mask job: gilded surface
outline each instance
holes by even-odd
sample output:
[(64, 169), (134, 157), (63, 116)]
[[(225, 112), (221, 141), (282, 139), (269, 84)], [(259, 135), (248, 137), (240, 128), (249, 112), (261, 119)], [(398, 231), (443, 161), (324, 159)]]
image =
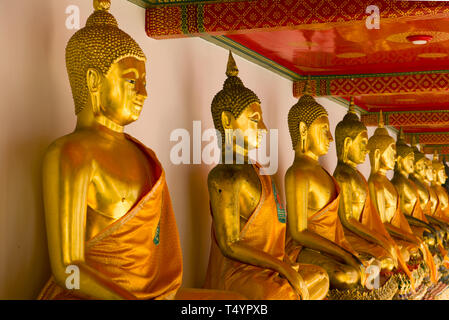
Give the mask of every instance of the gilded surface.
[(342, 226), (338, 217), (338, 210), (340, 198), (339, 186), (335, 180), (318, 162), (319, 157), (326, 154), (333, 139), (329, 127), (329, 122), (326, 110), (311, 97), (306, 95), (300, 99), (291, 109), (288, 118), (289, 128), (295, 153), (295, 158), (293, 164), (287, 171), (285, 178), (288, 218), (288, 230), (291, 240), (287, 245), (289, 251), (295, 251), (298, 245), (303, 247), (298, 256), (298, 262), (315, 264), (324, 268), (329, 275), (332, 288), (346, 289), (353, 287), (360, 283), (364, 284), (364, 266), (357, 254), (345, 238)]
[[(213, 220), (212, 241), (205, 286), (207, 288), (232, 290), (253, 299), (323, 299), (328, 292), (329, 282), (326, 272), (317, 266), (303, 265), (290, 261), (285, 252), (285, 216), (279, 215), (270, 177), (260, 174), (258, 166), (250, 164), (248, 157), (248, 151), (259, 147), (261, 137), (260, 132), (266, 131), (259, 100), (253, 92), (245, 87), (238, 77), (238, 69), (230, 52), (227, 69), (227, 78), (222, 90), (214, 98), (211, 109), (216, 129), (225, 134), (221, 145), (223, 154), (223, 163), (213, 168), (208, 177), (208, 184), (211, 212)], [(225, 152), (229, 147), (232, 151), (233, 158), (242, 157), (244, 164), (225, 164)], [(237, 142), (237, 137), (232, 132), (247, 132), (243, 139), (243, 144)]]
[[(123, 132), (126, 125), (138, 119), (147, 95), (146, 84), (145, 56), (136, 42), (119, 28), (114, 17), (107, 12), (111, 2), (103, 0), (94, 0), (95, 11), (88, 19), (86, 25), (71, 38), (66, 48), (66, 63), (77, 114), (77, 125), (74, 132), (58, 139), (49, 146), (44, 159), (43, 168), (44, 199), (50, 258), (53, 275), (40, 295), (40, 299), (168, 299), (173, 298), (181, 283), (182, 273), (182, 257), (176, 225), (163, 169), (153, 152)], [(77, 265), (80, 271), (80, 286), (78, 290), (66, 290), (66, 268), (70, 265)]]

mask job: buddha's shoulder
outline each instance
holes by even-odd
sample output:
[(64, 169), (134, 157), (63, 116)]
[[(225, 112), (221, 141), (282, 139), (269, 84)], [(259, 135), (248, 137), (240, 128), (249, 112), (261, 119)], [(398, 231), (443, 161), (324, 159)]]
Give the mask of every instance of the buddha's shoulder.
[(310, 161), (295, 160), (293, 164), (288, 168), (286, 173), (286, 177), (291, 176), (293, 176), (297, 178), (299, 177), (303, 177), (303, 178), (316, 176), (317, 173), (326, 173), (326, 177), (328, 175), (327, 174), (325, 170), (319, 165), (312, 163), (308, 162)]
[(247, 179), (251, 176), (258, 175), (254, 171), (253, 167), (248, 165), (240, 165), (222, 164), (218, 164), (209, 172), (208, 177), (208, 181), (210, 185), (210, 183), (229, 184), (235, 184), (241, 181)]
[(338, 164), (333, 174), (334, 178), (339, 182), (350, 182), (354, 181), (358, 182), (360, 179), (361, 181), (360, 177), (357, 172), (353, 169), (346, 165), (344, 165)]
[(81, 132), (75, 131), (75, 132), (68, 134), (57, 139), (52, 142), (48, 147), (45, 154), (44, 161), (47, 159), (56, 157), (62, 160), (65, 159), (74, 159), (81, 160), (86, 158), (90, 154), (89, 150), (91, 149), (93, 141), (89, 137), (89, 133), (85, 132)]

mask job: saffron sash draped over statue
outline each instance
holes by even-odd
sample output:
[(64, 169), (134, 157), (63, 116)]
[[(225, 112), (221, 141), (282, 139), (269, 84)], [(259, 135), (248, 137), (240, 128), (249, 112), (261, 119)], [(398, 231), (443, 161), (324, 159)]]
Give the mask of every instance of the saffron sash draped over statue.
[[(387, 231), (373, 202), (372, 201), (370, 196), (368, 183), (362, 174), (357, 170), (358, 173), (365, 185), (366, 191), (366, 197), (365, 204), (360, 217), (358, 221), (368, 228), (380, 238), (389, 244), (395, 249), (399, 265), (403, 271), (407, 274), (409, 278), (413, 277), (405, 262), (399, 247)], [(367, 241), (345, 228), (345, 235), (352, 246), (357, 252), (362, 252), (367, 253), (379, 259), (390, 256), (386, 249), (378, 245)]]
[[(402, 211), (399, 204), (399, 198), (398, 196), (397, 208), (395, 213), (390, 223), (394, 226), (409, 234), (414, 235), (414, 233)], [(431, 253), (427, 246), (424, 242), (421, 242), (419, 248), (423, 254), (423, 258), (430, 271), (430, 277), (432, 282), (437, 282), (437, 270)], [(403, 246), (409, 250), (413, 250), (416, 246), (408, 242), (401, 240), (397, 240), (398, 244)]]
[[(212, 227), (212, 237), (209, 261), (204, 288), (227, 290), (239, 293), (251, 299), (262, 300), (272, 299), (281, 300), (295, 300), (300, 298), (286, 279), (280, 277), (278, 273), (269, 269), (262, 268), (244, 263), (225, 257), (222, 253), (218, 245), (213, 225)], [(284, 212), (278, 210), (273, 190), (270, 176), (259, 174), (260, 166), (253, 165), (261, 184), (261, 197), (258, 205), (240, 232), (239, 243), (262, 251), (282, 261), (287, 258), (285, 252), (286, 217)]]
[[(168, 188), (166, 183), (164, 170), (153, 151), (147, 148), (137, 140), (127, 135), (128, 139), (134, 142), (146, 156), (152, 169), (156, 182), (150, 191), (139, 200), (130, 211), (90, 239), (85, 244), (85, 263), (118, 285), (131, 293), (139, 299), (173, 299), (181, 284), (182, 278), (182, 256), (178, 233)], [(52, 277), (47, 283), (37, 299), (79, 299), (75, 290), (68, 290), (58, 285)]]

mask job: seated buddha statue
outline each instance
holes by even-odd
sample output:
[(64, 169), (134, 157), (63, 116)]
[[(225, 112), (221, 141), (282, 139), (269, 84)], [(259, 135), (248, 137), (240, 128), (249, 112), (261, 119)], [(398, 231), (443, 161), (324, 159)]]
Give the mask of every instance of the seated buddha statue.
[[(137, 43), (126, 33), (119, 28), (116, 19), (108, 12), (111, 2), (95, 0), (94, 4), (95, 10), (88, 19), (85, 27), (76, 32), (70, 39), (66, 48), (66, 64), (77, 116), (75, 131), (58, 139), (47, 148), (43, 163), (43, 188), (46, 222), (52, 276), (40, 294), (39, 299), (73, 299), (82, 298), (105, 299), (169, 299), (174, 297), (181, 284), (182, 272), (181, 248), (164, 171), (154, 152), (132, 137), (124, 133), (124, 127), (138, 119), (147, 95), (146, 84), (145, 55)], [(66, 268), (71, 265), (79, 268), (79, 289), (68, 290), (66, 286)]]
[(414, 173), (414, 151), (412, 147), (408, 146), (405, 142), (403, 132), (401, 127), (396, 143), (397, 159), (394, 171), (394, 176), (391, 182), (395, 187), (399, 195), (399, 201), (400, 207), (415, 234), (426, 241), (430, 246), (434, 246), (434, 237), (431, 233), (435, 232), (435, 230), (428, 222), (422, 210), (417, 187), (413, 181), (408, 177)]
[(438, 221), (444, 222), (446, 227), (449, 222), (449, 198), (446, 189), (442, 186), (445, 182), (447, 178), (444, 165), (439, 159), (439, 155), (435, 152), (432, 163), (432, 179), (430, 188), (435, 194), (437, 199), (435, 209), (432, 215)]
[[(412, 140), (412, 146), (415, 159), (413, 173), (409, 175), (409, 179), (414, 183), (419, 197), (419, 202), (424, 216), (431, 226), (435, 229), (437, 238), (437, 247), (443, 256), (447, 256), (447, 251), (444, 249), (443, 242), (447, 235), (449, 230), (447, 225), (443, 220), (433, 215), (432, 208), (432, 204), (430, 192), (430, 187), (428, 182), (426, 182), (426, 176), (429, 172), (428, 167), (428, 163), (431, 161), (416, 147), (416, 140), (413, 135)], [(433, 169), (429, 171), (433, 174)]]
[(438, 198), (434, 188), (431, 188), (432, 184), (433, 180), (434, 182), (433, 169), (432, 160), (426, 158), (425, 163), (426, 170), (426, 174), (424, 180), (428, 186), (429, 195), (430, 209), (430, 214), (434, 215), (433, 214), (437, 211), (436, 210), (438, 203)]
[(329, 126), (329, 121), (327, 111), (309, 95), (305, 93), (290, 110), (288, 116), (288, 124), (295, 156), (293, 164), (287, 171), (285, 177), (285, 184), (288, 218), (288, 233), (287, 250), (290, 256), (297, 256), (296, 261), (318, 265), (325, 269), (329, 275), (331, 288), (340, 289), (348, 289), (353, 288), (360, 284), (364, 285), (365, 268), (357, 253), (346, 239), (338, 214), (339, 204), (341, 196), (340, 188), (337, 182), (319, 163), (319, 157), (326, 154), (333, 139)]
[[(285, 254), (286, 215), (282, 205), (278, 200), (275, 185), (269, 176), (263, 174), (263, 170), (257, 163), (253, 163), (248, 155), (250, 151), (255, 150), (259, 147), (261, 135), (266, 129), (262, 116), (261, 102), (255, 93), (246, 87), (238, 76), (238, 70), (230, 51), (226, 74), (227, 78), (221, 91), (216, 94), (212, 102), (211, 111), (222, 153), (222, 161), (209, 172), (208, 179), (208, 186), (212, 219), (211, 247), (208, 267), (204, 287), (214, 289), (225, 289), (239, 293), (251, 299), (276, 299), (285, 300), (308, 299), (323, 299), (328, 292), (329, 280), (325, 271), (317, 266), (296, 263)], [(231, 152), (232, 158), (230, 162), (226, 152)]]
[(416, 141), (413, 135), (411, 145), (413, 149), (414, 155), (414, 171), (409, 175), (409, 179), (414, 183), (417, 189), (421, 208), (425, 216), (427, 217), (431, 216), (432, 202), (428, 200), (430, 200), (429, 187), (430, 187), (428, 182), (426, 182), (426, 176), (428, 172), (427, 163), (426, 164), (427, 159), (424, 153), (420, 152), (416, 145)]
[(402, 269), (409, 272), (402, 253), (385, 228), (379, 215), (371, 200), (367, 181), (357, 169), (357, 165), (364, 162), (368, 152), (367, 147), (368, 139), (367, 128), (359, 119), (354, 109), (353, 99), (351, 99), (348, 114), (337, 124), (335, 132), (338, 163), (333, 175), (341, 187), (341, 194), (339, 214), (346, 238), (354, 249), (359, 253), (373, 257), (380, 261), (382, 270), (391, 271), (399, 264)]
[[(419, 251), (421, 251), (426, 262), (432, 272), (434, 281), (436, 279), (435, 268), (432, 255), (422, 239), (414, 234), (404, 214), (401, 209), (400, 203), (399, 194), (396, 188), (386, 176), (387, 171), (394, 169), (396, 160), (396, 142), (389, 134), (383, 123), (383, 118), (381, 112), (379, 124), (372, 137), (369, 138), (367, 147), (369, 151), (369, 156), (371, 167), (371, 171), (368, 183), (371, 197), (384, 225), (403, 253), (415, 258), (419, 258)], [(412, 282), (413, 278), (409, 276)]]

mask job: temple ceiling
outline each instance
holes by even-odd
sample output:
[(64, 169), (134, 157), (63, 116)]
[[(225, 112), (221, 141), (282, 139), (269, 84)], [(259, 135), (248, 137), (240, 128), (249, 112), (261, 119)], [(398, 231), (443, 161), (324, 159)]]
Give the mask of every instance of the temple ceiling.
[(313, 96), (332, 96), (345, 105), (352, 96), (362, 115), (362, 119), (367, 126), (376, 126), (380, 109), (383, 113), (387, 124), (396, 128), (403, 127), (407, 137), (416, 136), (426, 152), (432, 153), (436, 146), (444, 153), (449, 153), (449, 38), (449, 2), (439, 1), (343, 0), (306, 0), (302, 1), (286, 0), (197, 1), (193, 0), (128, 0), (146, 8), (146, 32), (148, 36), (157, 39), (164, 39), (197, 36), (226, 48), (292, 81), (292, 90), (295, 98), (303, 94), (305, 85), (309, 83)]

